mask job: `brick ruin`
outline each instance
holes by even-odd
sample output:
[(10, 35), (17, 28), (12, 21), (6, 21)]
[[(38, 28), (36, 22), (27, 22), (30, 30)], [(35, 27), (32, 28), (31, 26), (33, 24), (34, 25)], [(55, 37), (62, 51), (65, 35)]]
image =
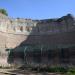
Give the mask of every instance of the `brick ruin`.
[[(71, 53), (75, 53), (74, 48), (75, 50), (75, 21), (74, 17), (70, 14), (67, 15), (60, 18), (52, 19), (37, 20), (25, 19), (19, 18), (13, 19), (15, 18), (10, 18), (0, 13), (0, 59), (3, 61), (0, 61), (0, 64), (3, 65), (8, 65), (8, 63), (12, 63), (23, 64), (27, 63), (28, 64), (39, 64), (39, 63), (52, 65), (52, 63), (56, 64), (54, 65), (60, 64), (60, 62), (65, 62), (66, 64), (69, 60), (70, 62), (70, 63), (68, 64), (74, 65), (75, 58), (74, 54)], [(28, 48), (27, 53), (25, 51), (26, 48)], [(71, 56), (73, 55), (73, 60)], [(42, 53), (41, 55), (41, 51), (42, 49)], [(10, 49), (9, 50), (9, 51), (6, 50)], [(62, 52), (65, 51), (65, 53)], [(71, 60), (73, 62), (71, 63)], [(59, 59), (62, 58), (61, 60)], [(68, 60), (66, 59), (69, 58)], [(68, 55), (67, 53), (68, 51)], [(26, 53), (26, 57), (25, 55)], [(55, 63), (53, 62), (57, 62)], [(14, 50), (11, 50), (12, 49)]]

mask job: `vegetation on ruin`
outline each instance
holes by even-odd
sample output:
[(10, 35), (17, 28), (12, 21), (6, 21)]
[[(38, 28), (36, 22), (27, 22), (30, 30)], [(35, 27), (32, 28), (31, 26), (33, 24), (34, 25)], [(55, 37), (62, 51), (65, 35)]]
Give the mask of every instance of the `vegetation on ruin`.
[(6, 10), (4, 9), (0, 9), (0, 13), (4, 14), (4, 15), (8, 16), (8, 14)]
[(32, 68), (33, 71), (43, 72), (56, 73), (66, 75), (75, 75), (75, 68), (70, 68), (58, 67), (49, 67), (47, 68), (38, 68), (40, 69), (36, 68)]
[(28, 68), (23, 65), (23, 66), (18, 69), (22, 70), (25, 70), (26, 67), (28, 69), (32, 71), (30, 72), (44, 73), (42, 72), (47, 73), (45, 72), (49, 73), (53, 73), (63, 75), (75, 75), (75, 67), (63, 67), (59, 66), (49, 67), (50, 66), (46, 67), (39, 67), (41, 66), (35, 67), (29, 66)]

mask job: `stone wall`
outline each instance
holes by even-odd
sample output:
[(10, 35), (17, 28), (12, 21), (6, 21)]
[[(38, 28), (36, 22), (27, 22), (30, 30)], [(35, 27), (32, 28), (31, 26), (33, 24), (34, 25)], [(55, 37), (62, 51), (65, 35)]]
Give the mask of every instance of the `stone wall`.
[[(53, 19), (39, 20), (23, 19), (18, 19), (20, 18), (16, 19), (11, 18), (4, 16), (6, 15), (0, 14), (0, 50), (1, 54), (0, 58), (3, 59), (5, 59), (5, 62), (7, 62), (8, 52), (6, 52), (6, 49), (10, 48), (9, 49), (18, 47), (23, 45), (23, 46), (27, 44), (35, 44), (33, 45), (38, 44), (44, 44), (42, 43), (47, 44), (51, 44), (49, 43), (53, 44), (51, 43), (55, 44), (56, 43), (55, 41), (57, 41), (58, 44), (59, 42), (59, 38), (60, 40), (60, 44), (65, 34), (66, 37), (67, 35), (66, 39), (65, 37), (64, 39), (67, 41), (67, 37), (69, 40), (71, 40), (72, 38), (69, 39), (68, 37), (70, 36), (68, 34), (66, 35), (66, 33), (62, 35), (61, 33), (64, 32), (72, 31), (75, 30), (75, 23), (74, 18), (70, 15), (65, 16), (57, 19)], [(54, 34), (57, 35), (57, 33), (60, 33), (61, 36), (56, 36), (56, 38), (55, 38), (52, 36), (50, 36)], [(5, 55), (5, 57), (2, 57), (2, 55)], [(1, 61), (0, 63), (2, 63)]]
[(60, 18), (55, 19), (51, 19), (39, 20), (23, 19), (19, 18), (16, 19), (7, 17), (3, 15), (2, 16), (0, 15), (1, 16), (0, 19), (0, 31), (9, 33), (16, 34), (16, 33), (19, 34), (28, 34), (26, 33), (30, 34), (35, 32), (35, 34), (39, 32), (40, 33), (47, 33), (45, 34), (56, 32), (56, 33), (69, 30), (74, 30), (75, 28), (75, 24), (74, 26), (75, 22), (74, 19), (69, 13), (68, 15)]

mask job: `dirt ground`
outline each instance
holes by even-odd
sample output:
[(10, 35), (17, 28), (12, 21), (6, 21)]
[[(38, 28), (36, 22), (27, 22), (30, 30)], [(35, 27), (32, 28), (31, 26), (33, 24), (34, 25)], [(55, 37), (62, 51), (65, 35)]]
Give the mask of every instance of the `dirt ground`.
[(51, 73), (45, 72), (40, 73), (36, 72), (32, 72), (27, 70), (19, 70), (7, 69), (0, 69), (0, 75), (64, 75), (62, 74)]

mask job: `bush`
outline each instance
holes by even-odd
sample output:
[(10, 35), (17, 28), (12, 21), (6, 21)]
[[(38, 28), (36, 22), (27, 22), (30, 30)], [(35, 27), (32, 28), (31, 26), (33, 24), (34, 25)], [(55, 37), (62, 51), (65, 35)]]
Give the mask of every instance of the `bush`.
[(4, 14), (4, 15), (8, 16), (8, 14), (6, 10), (4, 9), (0, 9), (0, 13)]
[(62, 73), (66, 73), (67, 71), (68, 70), (63, 67), (47, 67), (43, 68), (38, 67), (30, 69), (33, 71), (46, 72), (55, 72)]
[(50, 69), (49, 67), (47, 71), (50, 72), (55, 72), (66, 73), (67, 71), (68, 70), (63, 67), (50, 67)]
[(68, 75), (75, 75), (75, 68), (69, 68), (67, 74)]

